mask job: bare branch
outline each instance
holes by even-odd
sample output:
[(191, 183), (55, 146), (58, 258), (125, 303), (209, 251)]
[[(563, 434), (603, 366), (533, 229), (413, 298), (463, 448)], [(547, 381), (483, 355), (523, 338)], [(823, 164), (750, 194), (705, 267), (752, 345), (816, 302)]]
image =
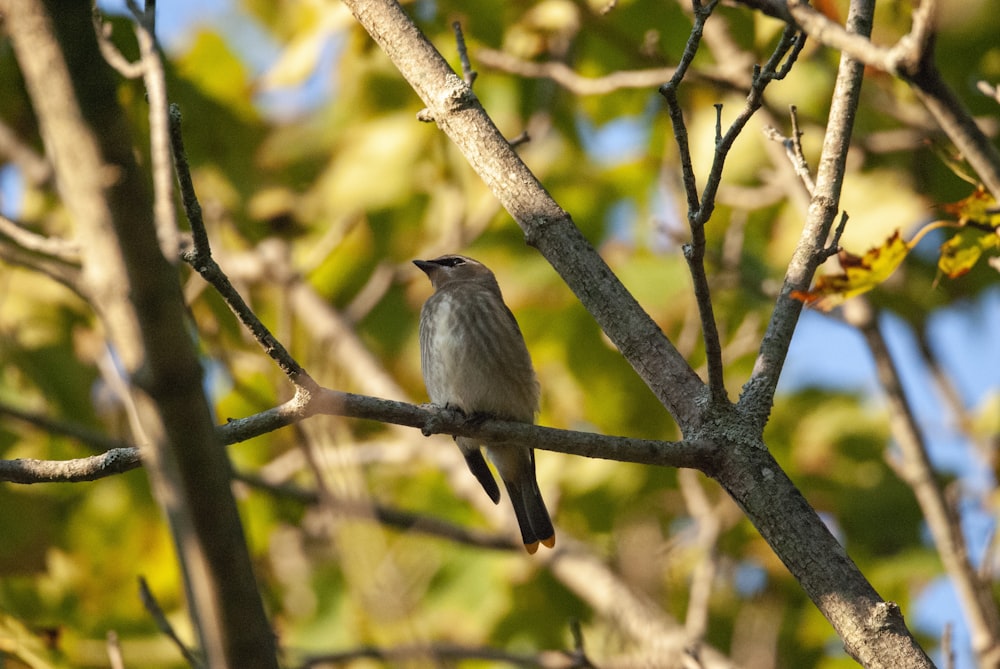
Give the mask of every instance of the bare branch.
[(182, 251), (181, 258), (194, 268), (209, 284), (213, 285), (242, 324), (248, 329), (264, 350), (279, 366), (292, 383), (298, 387), (310, 388), (315, 384), (307, 373), (263, 324), (232, 285), (226, 275), (213, 258), (199, 203), (195, 192), (181, 132), (181, 113), (177, 104), (170, 107), (170, 134), (177, 177), (187, 218), (192, 228), (193, 246)]
[[(493, 550), (520, 551), (524, 548), (507, 534), (487, 533), (471, 529), (430, 516), (388, 506), (375, 501), (365, 502), (341, 498), (334, 498), (330, 500), (338, 513), (360, 518), (371, 517), (386, 526), (399, 530), (427, 535), (469, 546)], [(320, 493), (289, 484), (274, 484), (257, 475), (247, 472), (238, 472), (233, 476), (235, 480), (278, 497), (291, 498), (304, 504), (313, 505), (320, 503)]]
[(694, 23), (678, 67), (670, 81), (659, 88), (666, 101), (681, 159), (682, 177), (687, 198), (688, 219), (693, 241), (682, 248), (692, 276), (696, 301), (701, 319), (711, 396), (716, 403), (728, 402), (723, 371), (722, 349), (704, 262), (706, 243), (704, 228), (713, 212), (726, 158), (733, 144), (751, 117), (762, 106), (764, 90), (769, 83), (786, 75), (804, 44), (802, 36), (790, 27), (786, 28), (773, 53), (763, 68), (755, 66), (746, 105), (723, 135), (721, 117), (722, 105), (716, 104), (716, 148), (713, 162), (703, 192), (699, 195), (689, 149), (687, 132), (676, 91), (699, 45), (706, 23), (716, 3), (710, 3), (704, 6), (696, 5)]
[(154, 217), (158, 238), (164, 257), (173, 264), (179, 256), (180, 241), (174, 204), (170, 134), (168, 116), (168, 106), (164, 68), (155, 39), (155, 0), (147, 0), (146, 11), (140, 10), (133, 0), (128, 0), (128, 4), (134, 15), (136, 36), (140, 49), (140, 61), (149, 109), (149, 128), (154, 197)]
[[(817, 268), (823, 260), (828, 237), (838, 211), (843, 178), (864, 71), (864, 64), (845, 53), (841, 59), (815, 185), (801, 237), (788, 267), (782, 287), (750, 378), (744, 386), (739, 406), (742, 413), (762, 430), (769, 414), (774, 392), (803, 304), (789, 295), (795, 290), (807, 291)], [(867, 39), (874, 11), (874, 0), (859, 0), (852, 3), (848, 18), (851, 34)]]
[(561, 61), (537, 62), (523, 60), (505, 52), (484, 48), (476, 49), (476, 57), (483, 66), (527, 78), (540, 79), (550, 79), (569, 91), (579, 96), (602, 95), (622, 89), (639, 88), (654, 88), (673, 76), (675, 68), (669, 67), (615, 72), (601, 77), (588, 77), (577, 73)]
[(79, 246), (76, 242), (54, 237), (49, 237), (32, 232), (25, 227), (0, 214), (0, 239), (6, 238), (26, 251), (43, 255), (66, 264), (79, 265), (80, 261), (80, 255)]
[(457, 50), (462, 67), (463, 79), (470, 88), (473, 86), (478, 74), (472, 67), (469, 57), (464, 36), (460, 21), (453, 21), (452, 27), (455, 34)]
[(583, 665), (575, 664), (567, 657), (565, 652), (549, 651), (538, 654), (520, 654), (487, 647), (474, 647), (443, 643), (386, 648), (385, 647), (367, 646), (342, 651), (309, 656), (298, 665), (298, 669), (305, 669), (343, 665), (352, 666), (360, 659), (380, 660), (394, 666), (402, 666), (418, 662), (431, 662), (449, 664), (465, 661), (482, 661), (503, 664), (509, 666), (545, 669), (572, 669)]
[(112, 669), (125, 669), (124, 660), (118, 636), (114, 630), (109, 630), (106, 636), (106, 644), (108, 655), (109, 664)]
[(51, 461), (31, 459), (0, 460), (0, 481), (23, 484), (49, 483), (58, 482), (66, 483), (90, 481), (127, 472), (142, 466), (138, 448), (132, 447), (112, 449), (102, 454), (83, 458), (59, 461)]
[[(257, 414), (229, 421), (216, 429), (218, 440), (225, 445), (241, 442), (320, 414), (353, 417), (418, 428), (427, 436), (434, 434), (475, 437), (486, 443), (518, 442), (539, 449), (587, 457), (663, 466), (696, 468), (711, 474), (717, 449), (711, 442), (699, 441), (670, 442), (620, 437), (539, 426), (496, 419), (470, 419), (454, 411), (326, 389), (318, 387), (310, 392), (302, 392), (283, 404)], [(22, 460), (0, 461), (0, 479), (21, 483), (92, 480), (119, 473), (140, 466), (137, 448), (115, 448), (101, 456), (65, 461), (36, 461)]]
[(27, 268), (44, 275), (65, 286), (86, 300), (86, 290), (82, 278), (78, 245), (73, 242), (59, 238), (49, 237), (33, 232), (4, 216), (0, 215), (0, 258), (9, 263)]
[(41, 185), (49, 181), (52, 177), (52, 168), (48, 161), (23, 141), (7, 124), (0, 121), (0, 155), (9, 158), (19, 169), (27, 182), (36, 185)]
[(804, 155), (801, 143), (802, 132), (799, 128), (796, 105), (790, 105), (790, 120), (793, 134), (789, 137), (784, 137), (774, 127), (766, 126), (763, 130), (767, 138), (782, 144), (790, 163), (811, 197), (815, 190), (815, 183)]
[(977, 89), (985, 95), (992, 98), (1000, 104), (1000, 87), (995, 86), (985, 81), (979, 81), (977, 84)]
[[(984, 184), (996, 197), (1000, 192), (1000, 152), (977, 125), (965, 106), (943, 80), (934, 62), (934, 23), (936, 2), (929, 0), (920, 3), (914, 12), (911, 30), (892, 47), (883, 47), (873, 44), (868, 35), (847, 29), (832, 21), (803, 0), (790, 0), (787, 4), (787, 13), (783, 18), (794, 23), (812, 38), (825, 45), (839, 50), (857, 61), (901, 77), (907, 81), (947, 135), (973, 167)], [(761, 3), (741, 1), (755, 7)]]
[(72, 438), (97, 450), (107, 450), (128, 448), (128, 444), (78, 424), (61, 421), (36, 413), (20, 409), (4, 402), (0, 402), (0, 415), (5, 415), (35, 426), (51, 434), (58, 434)]
[(873, 356), (880, 384), (887, 394), (892, 434), (902, 454), (902, 462), (897, 471), (912, 489), (933, 537), (936, 548), (956, 590), (971, 631), (972, 644), (981, 666), (994, 666), (1000, 658), (1000, 616), (989, 583), (982, 580), (969, 560), (967, 547), (958, 517), (937, 481), (927, 453), (926, 443), (900, 379), (893, 357), (883, 336), (876, 313), (864, 298), (859, 298), (844, 304), (844, 318), (861, 331)]
[(144, 606), (153, 619), (160, 631), (170, 639), (178, 649), (185, 660), (193, 669), (201, 669), (205, 666), (203, 661), (180, 639), (149, 587), (144, 577), (139, 575), (138, 583), (140, 598)]

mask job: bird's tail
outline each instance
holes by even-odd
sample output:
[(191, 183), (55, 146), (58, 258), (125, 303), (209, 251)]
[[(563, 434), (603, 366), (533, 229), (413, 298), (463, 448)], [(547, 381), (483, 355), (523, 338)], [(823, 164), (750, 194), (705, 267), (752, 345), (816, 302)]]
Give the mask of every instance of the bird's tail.
[(525, 548), (529, 554), (533, 554), (537, 551), (539, 543), (551, 548), (555, 545), (555, 538), (554, 529), (536, 481), (533, 471), (531, 476), (522, 476), (515, 480), (502, 477), (511, 500), (512, 504), (520, 529)]
[(494, 504), (498, 504), (500, 500), (500, 490), (490, 469), (484, 457), (479, 444), (473, 440), (467, 438), (459, 437), (456, 441), (465, 459), (467, 466), (481, 485)]

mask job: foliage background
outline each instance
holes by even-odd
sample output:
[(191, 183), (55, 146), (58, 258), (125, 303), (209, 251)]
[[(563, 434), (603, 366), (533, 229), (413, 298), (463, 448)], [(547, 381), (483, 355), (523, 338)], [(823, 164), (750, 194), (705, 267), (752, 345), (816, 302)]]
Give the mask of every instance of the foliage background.
[[(493, 267), (528, 341), (543, 388), (541, 424), (660, 439), (677, 438), (674, 424), (542, 258), (525, 247), (520, 233), (443, 135), (414, 119), (421, 103), (338, 3), (248, 3), (209, 5), (213, 19), (169, 33), (173, 5), (161, 7), (161, 34), (167, 33), (170, 99), (183, 108), (185, 137), (215, 253), (257, 311), (320, 384), (341, 389), (423, 402), (415, 319), (429, 288), (409, 260), (465, 251)], [(580, 96), (552, 82), (482, 67), (476, 50), (498, 49), (524, 60), (560, 60), (588, 78), (676, 63), (691, 25), (681, 5), (647, 0), (623, 1), (611, 10), (570, 0), (503, 2), (415, 2), (407, 8), (457, 70), (451, 21), (461, 21), (479, 77), (475, 90), (498, 125), (510, 138), (529, 130), (521, 155), (667, 334), (696, 366), (703, 360), (697, 315), (680, 246), (686, 235), (675, 144), (656, 86)], [(520, 651), (571, 647), (570, 621), (581, 620), (589, 653), (598, 658), (628, 653), (630, 640), (545, 558), (457, 545), (452, 541), (388, 529), (350, 512), (335, 513), (261, 485), (240, 485), (241, 507), (266, 600), (291, 663), (307, 653), (439, 641)], [(114, 629), (132, 666), (181, 667), (176, 651), (156, 632), (135, 591), (142, 574), (181, 630), (185, 629), (173, 551), (141, 470), (89, 484), (0, 487), (0, 646), (11, 666), (106, 666), (105, 634)], [(916, 603), (941, 576), (911, 492), (895, 477), (885, 411), (870, 388), (805, 383), (788, 385), (774, 407), (767, 439), (780, 463), (832, 526), (883, 597), (897, 601), (912, 621)], [(838, 54), (809, 44), (786, 82), (776, 82), (728, 161), (719, 205), (708, 230), (710, 266), (732, 397), (747, 378), (772, 300), (800, 228), (805, 202), (777, 144), (763, 138), (764, 123), (789, 134), (787, 105), (797, 105), (807, 156), (815, 165)], [(371, 501), (506, 536), (515, 532), (506, 502), (494, 509), (474, 486), (448, 439), (338, 418), (318, 418), (230, 448), (238, 471), (355, 501)], [(694, 571), (706, 558), (690, 508), (693, 492), (674, 471), (539, 453), (539, 478), (563, 541), (583, 541), (620, 579), (683, 621)], [(89, 310), (75, 294), (7, 264), (0, 276), (0, 401), (113, 436), (126, 435), (124, 419), (107, 381), (114, 361)], [(723, 532), (709, 555), (717, 558), (707, 641), (750, 666), (850, 666), (830, 628), (749, 524), (714, 484), (700, 479), (695, 484), (714, 506)], [(935, 206), (969, 194), (935, 151), (942, 140), (903, 84), (874, 72), (866, 81), (843, 204), (851, 219), (842, 244), (856, 252), (935, 217)], [(949, 451), (936, 451), (966, 514), (971, 545), (984, 551), (994, 527), (998, 398), (996, 354), (981, 350), (985, 363), (957, 413), (942, 399), (927, 428)], [(945, 307), (966, 312), (971, 323), (997, 304), (996, 272), (984, 265), (956, 281), (935, 283), (934, 246), (938, 236), (871, 297), (923, 353), (916, 374), (941, 368), (973, 335), (953, 328), (937, 337), (929, 326)], [(283, 378), (198, 277), (183, 275), (219, 421), (269, 408), (287, 393)], [(699, 54), (695, 78), (681, 88), (696, 165), (704, 176), (711, 159), (717, 101), (726, 120), (743, 106), (735, 84), (768, 55), (781, 29), (778, 22), (726, 6), (710, 20), (726, 27), (732, 51)], [(996, 103), (974, 91), (975, 80), (1000, 80), (1000, 50), (987, 1), (963, 3), (943, 17), (937, 60), (961, 96), (995, 130)], [(70, 229), (46, 182), (4, 167), (4, 212), (51, 234)], [(97, 452), (91, 444), (6, 419), (0, 425), (1, 457), (70, 458)], [(36, 146), (39, 140), (12, 54), (0, 49), (0, 88), (0, 119)], [(907, 3), (882, 3), (876, 20), (875, 40), (892, 43), (909, 28)], [(133, 117), (138, 152), (147, 150), (142, 82), (122, 80), (119, 95)], [(823, 327), (815, 354), (835, 357), (848, 331)], [(137, 53), (127, 20), (115, 19), (114, 39), (127, 55)], [(56, 652), (41, 648), (43, 630), (57, 634)], [(928, 625), (924, 641), (933, 648), (941, 628)], [(45, 659), (32, 665), (25, 650), (36, 646)]]

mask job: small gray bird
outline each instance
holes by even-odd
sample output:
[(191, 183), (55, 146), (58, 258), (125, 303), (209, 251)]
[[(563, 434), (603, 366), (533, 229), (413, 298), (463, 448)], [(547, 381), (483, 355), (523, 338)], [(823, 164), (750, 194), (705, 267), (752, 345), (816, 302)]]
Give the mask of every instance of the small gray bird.
[[(422, 308), (419, 326), (422, 374), (430, 399), (436, 405), (459, 409), (468, 415), (484, 415), (533, 424), (539, 401), (539, 387), (521, 331), (513, 315), (505, 304), (494, 274), (479, 261), (459, 255), (447, 255), (429, 261), (415, 260), (414, 264), (428, 276), (435, 291)], [(510, 496), (526, 550), (533, 554), (541, 543), (551, 548), (555, 542), (554, 530), (537, 484), (533, 449), (516, 445), (487, 445), (486, 450)], [(470, 469), (494, 503), (499, 503), (500, 491), (475, 439), (457, 437), (457, 442)]]

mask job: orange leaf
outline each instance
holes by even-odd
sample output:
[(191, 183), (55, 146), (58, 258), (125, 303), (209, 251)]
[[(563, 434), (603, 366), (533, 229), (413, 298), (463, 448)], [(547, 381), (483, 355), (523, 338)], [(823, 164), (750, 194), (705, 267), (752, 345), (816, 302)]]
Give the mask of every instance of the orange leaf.
[(911, 246), (903, 241), (898, 229), (881, 245), (870, 249), (861, 257), (842, 250), (838, 254), (843, 273), (821, 276), (810, 291), (792, 291), (792, 297), (823, 311), (829, 311), (850, 298), (870, 290), (891, 276), (909, 252)]

